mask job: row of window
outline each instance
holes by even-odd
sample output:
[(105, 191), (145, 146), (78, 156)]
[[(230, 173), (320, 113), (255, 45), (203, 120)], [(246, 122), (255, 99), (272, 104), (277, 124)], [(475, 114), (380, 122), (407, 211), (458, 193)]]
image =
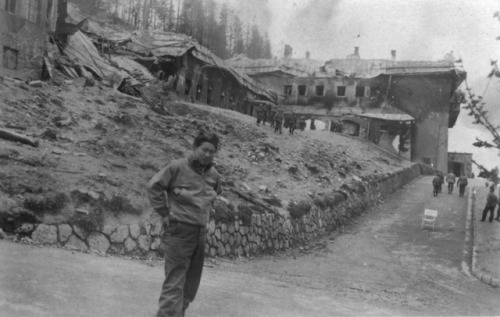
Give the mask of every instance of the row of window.
[[(36, 23), (40, 23), (40, 18), (42, 7), (42, 0), (5, 0), (5, 11), (18, 15), (21, 17), (26, 19), (31, 22)], [(50, 19), (53, 4), (53, 0), (47, 0), (47, 9), (46, 13), (47, 19)]]
[[(365, 86), (356, 86), (355, 91), (355, 97), (365, 97)], [(299, 96), (307, 96), (307, 85), (297, 85), (297, 91)], [(336, 86), (336, 96), (342, 97), (346, 95), (346, 86)], [(315, 96), (324, 96), (325, 91), (325, 87), (321, 85), (317, 85), (319, 86), (315, 86)], [(284, 95), (292, 95), (292, 85), (284, 85)], [(376, 87), (371, 87), (371, 97), (377, 94), (378, 88)]]

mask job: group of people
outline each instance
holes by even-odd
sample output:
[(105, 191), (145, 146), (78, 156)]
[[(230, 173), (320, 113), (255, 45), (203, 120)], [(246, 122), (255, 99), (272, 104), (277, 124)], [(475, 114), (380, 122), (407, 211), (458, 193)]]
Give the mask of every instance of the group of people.
[[(498, 197), (494, 192), (495, 188), (495, 185), (491, 185), (493, 186), (490, 186), (490, 191), (488, 194), (485, 207), (484, 208), (482, 214), (481, 222), (485, 221), (488, 214), (489, 212), (489, 222), (493, 222), (493, 219), (497, 220), (495, 221), (500, 221), (500, 205)], [(497, 216), (495, 219), (494, 216), (495, 210), (497, 205), (499, 205), (499, 207), (497, 211)]]
[[(463, 197), (465, 192), (465, 188), (468, 184), (467, 177), (463, 175), (457, 178), (454, 173), (449, 173), (446, 177), (446, 181), (448, 185), (448, 194), (452, 194), (455, 183), (459, 188), (459, 197)], [(445, 181), (444, 173), (438, 172), (436, 176), (434, 177), (432, 182), (433, 186), (433, 196), (435, 197), (439, 195), (437, 194), (442, 192), (442, 186)]]
[[(304, 116), (298, 117), (294, 112), (285, 114), (283, 110), (273, 111), (269, 105), (260, 105), (257, 109), (256, 113), (257, 117), (256, 123), (258, 126), (262, 123), (264, 126), (267, 120), (269, 121), (271, 127), (274, 127), (274, 133), (278, 133), (282, 134), (282, 128), (288, 129), (290, 135), (293, 135), (295, 130), (299, 127), (303, 132), (306, 126), (306, 122)], [(311, 130), (314, 124), (312, 119)]]

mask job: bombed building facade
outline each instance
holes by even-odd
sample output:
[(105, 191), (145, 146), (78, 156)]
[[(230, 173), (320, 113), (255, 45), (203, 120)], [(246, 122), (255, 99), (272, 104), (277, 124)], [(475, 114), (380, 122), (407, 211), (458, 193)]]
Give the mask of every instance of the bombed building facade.
[(453, 127), (459, 114), (461, 99), (455, 92), (465, 77), (466, 73), (456, 68), (452, 59), (434, 62), (422, 61), (396, 61), (396, 52), (392, 50), (390, 59), (367, 60), (359, 58), (359, 50), (356, 48), (354, 53), (343, 59), (334, 59), (324, 62), (307, 59), (248, 60), (243, 56), (237, 56), (229, 61), (232, 66), (267, 86), (278, 94), (278, 103), (287, 111), (292, 111), (301, 115), (313, 117), (326, 122), (329, 130), (365, 138), (394, 153), (416, 162), (422, 162), (442, 171), (448, 171), (448, 128)]
[(57, 0), (0, 0), (0, 44), (1, 48), (0, 61), (0, 69), (3, 75), (27, 80), (32, 79), (38, 79), (41, 77), (44, 65), (44, 59), (47, 51), (48, 33), (55, 30), (57, 15)]

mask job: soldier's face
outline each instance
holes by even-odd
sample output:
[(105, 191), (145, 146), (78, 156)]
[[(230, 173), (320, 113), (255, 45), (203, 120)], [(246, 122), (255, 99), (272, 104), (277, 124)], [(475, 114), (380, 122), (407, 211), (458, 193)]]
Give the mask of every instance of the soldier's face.
[(199, 147), (195, 148), (194, 149), (194, 159), (204, 166), (208, 165), (213, 162), (216, 153), (216, 149), (214, 145), (211, 143), (207, 142), (203, 142)]

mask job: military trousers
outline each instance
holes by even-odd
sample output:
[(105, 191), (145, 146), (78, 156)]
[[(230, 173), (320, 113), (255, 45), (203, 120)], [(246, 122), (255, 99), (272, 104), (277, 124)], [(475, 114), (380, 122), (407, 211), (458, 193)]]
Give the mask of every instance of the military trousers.
[(180, 222), (171, 222), (169, 226), (164, 228), (162, 236), (162, 247), (164, 251), (165, 263), (165, 279), (162, 286), (157, 317), (181, 317), (189, 304), (194, 300), (200, 283), (204, 263), (205, 241), (205, 236), (206, 230), (205, 226), (200, 226), (192, 225)]

